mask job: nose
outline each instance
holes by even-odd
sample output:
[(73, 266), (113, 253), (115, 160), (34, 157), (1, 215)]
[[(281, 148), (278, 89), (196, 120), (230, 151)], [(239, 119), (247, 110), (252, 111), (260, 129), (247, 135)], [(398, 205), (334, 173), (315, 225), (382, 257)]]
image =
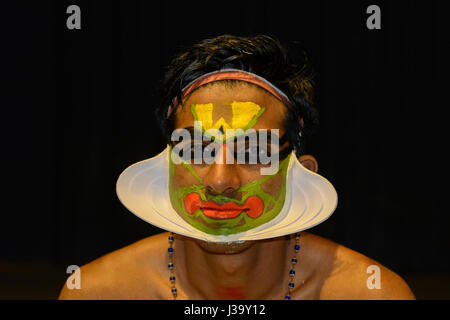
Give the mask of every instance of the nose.
[[(228, 197), (232, 198), (236, 196), (236, 192), (241, 185), (241, 181), (239, 175), (237, 171), (237, 167), (234, 163), (230, 164), (226, 164), (226, 157), (233, 157), (229, 150), (227, 150), (225, 145), (221, 146), (214, 162), (210, 166), (208, 171), (203, 178), (204, 185), (205, 185), (208, 193), (216, 195), (220, 194)], [(223, 161), (218, 161), (220, 159)]]

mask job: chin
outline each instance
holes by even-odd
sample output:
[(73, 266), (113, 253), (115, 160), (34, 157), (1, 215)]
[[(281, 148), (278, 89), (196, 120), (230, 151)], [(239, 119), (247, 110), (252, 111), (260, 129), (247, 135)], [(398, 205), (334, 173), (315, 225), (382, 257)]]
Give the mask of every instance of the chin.
[(204, 250), (210, 253), (223, 254), (237, 254), (242, 252), (246, 250), (252, 246), (257, 241), (243, 241), (221, 242), (212, 242), (200, 240), (196, 240), (196, 243)]

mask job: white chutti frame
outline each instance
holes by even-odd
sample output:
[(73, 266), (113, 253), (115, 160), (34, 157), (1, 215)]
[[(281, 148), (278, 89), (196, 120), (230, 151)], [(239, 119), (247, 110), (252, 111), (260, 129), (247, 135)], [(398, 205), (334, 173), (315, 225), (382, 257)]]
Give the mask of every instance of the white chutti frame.
[(134, 164), (124, 170), (117, 181), (116, 190), (119, 199), (126, 208), (138, 217), (149, 223), (162, 229), (189, 237), (212, 242), (224, 242), (248, 240), (259, 240), (277, 237), (309, 229), (321, 223), (330, 217), (337, 205), (337, 194), (332, 184), (323, 177), (304, 168), (292, 153), (287, 173), (286, 199), (283, 207), (279, 214), (273, 219), (262, 225), (244, 232), (225, 236), (212, 235), (201, 231), (193, 227), (180, 217), (172, 207), (169, 195), (169, 162), (170, 150), (168, 146), (164, 151), (152, 158)]

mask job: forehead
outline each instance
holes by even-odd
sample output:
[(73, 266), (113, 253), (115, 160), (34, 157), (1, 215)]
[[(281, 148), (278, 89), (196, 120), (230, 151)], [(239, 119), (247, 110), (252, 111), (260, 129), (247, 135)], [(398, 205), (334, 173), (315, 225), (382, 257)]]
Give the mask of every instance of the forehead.
[(193, 126), (195, 120), (192, 111), (192, 105), (201, 105), (212, 104), (212, 113), (213, 121), (217, 121), (218, 119), (222, 118), (230, 124), (233, 119), (232, 105), (238, 103), (248, 103), (255, 104), (264, 110), (258, 118), (252, 128), (257, 129), (279, 129), (282, 134), (284, 131), (284, 122), (287, 110), (286, 106), (272, 95), (263, 89), (251, 84), (241, 83), (225, 84), (221, 82), (215, 82), (199, 88), (193, 92), (183, 104), (177, 110), (174, 117), (175, 123), (175, 128), (184, 128)]

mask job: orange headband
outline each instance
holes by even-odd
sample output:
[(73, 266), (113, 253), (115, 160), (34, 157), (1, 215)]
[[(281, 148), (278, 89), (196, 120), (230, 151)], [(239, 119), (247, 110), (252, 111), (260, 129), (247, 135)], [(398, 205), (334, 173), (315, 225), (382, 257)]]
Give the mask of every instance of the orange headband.
[[(240, 80), (254, 84), (264, 89), (273, 95), (290, 109), (292, 110), (293, 108), (292, 104), (287, 96), (282, 91), (265, 79), (255, 74), (237, 69), (224, 69), (208, 73), (194, 80), (182, 89), (181, 99), (184, 99), (188, 95), (201, 86), (211, 82), (223, 80)], [(169, 108), (167, 114), (168, 119), (178, 105), (178, 99), (174, 97), (172, 104)]]

